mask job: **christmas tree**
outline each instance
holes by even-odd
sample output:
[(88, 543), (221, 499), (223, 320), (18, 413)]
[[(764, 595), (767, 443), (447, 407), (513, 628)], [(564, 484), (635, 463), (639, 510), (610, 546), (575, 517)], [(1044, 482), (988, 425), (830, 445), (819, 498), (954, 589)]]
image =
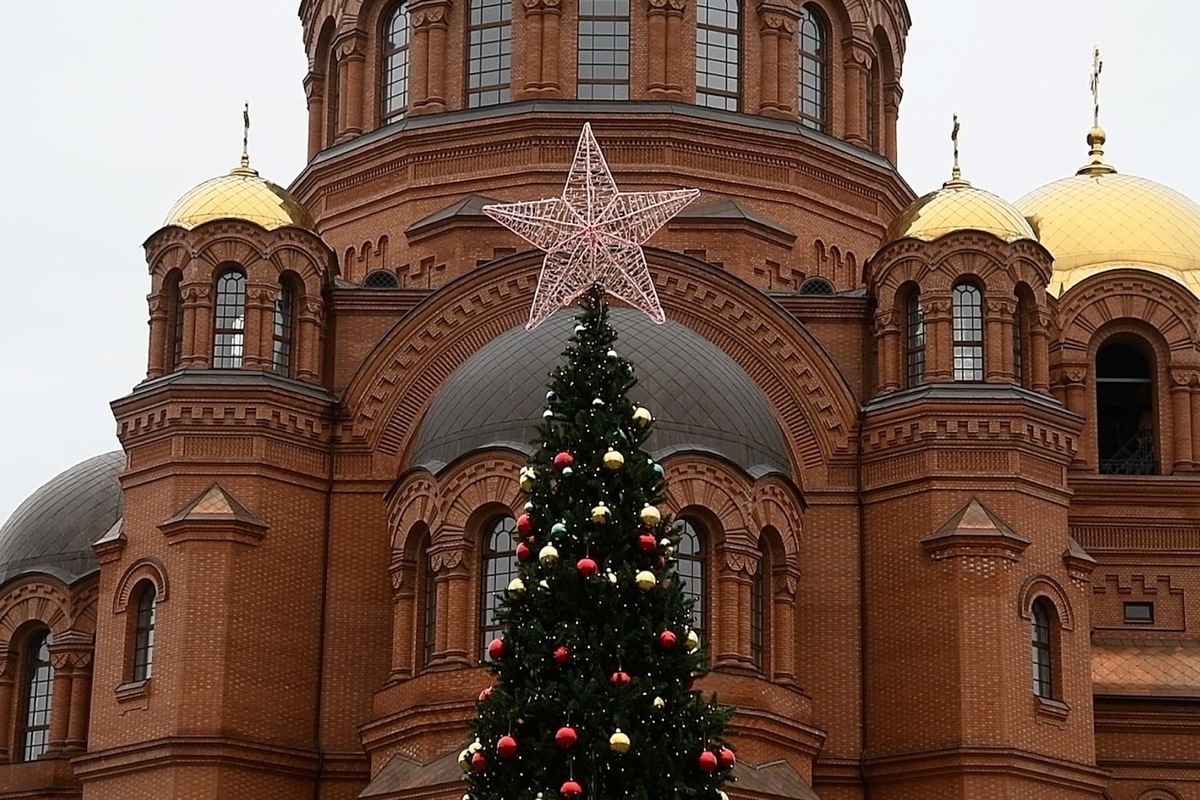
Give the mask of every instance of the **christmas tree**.
[(736, 758), (722, 739), (731, 712), (708, 703), (691, 687), (705, 664), (700, 641), (690, 627), (691, 605), (671, 558), (678, 536), (660, 510), (666, 487), (662, 469), (642, 448), (652, 428), (652, 414), (628, 399), (637, 382), (630, 362), (619, 355), (601, 290), (587, 292), (562, 364), (553, 374), (534, 453), (520, 480), (528, 501), (518, 521), (518, 574), (500, 600), (498, 617), (507, 630), (487, 648), (496, 683), (480, 695), (473, 742), (459, 756), (474, 800), (551, 800), (555, 797), (606, 799), (718, 798)]

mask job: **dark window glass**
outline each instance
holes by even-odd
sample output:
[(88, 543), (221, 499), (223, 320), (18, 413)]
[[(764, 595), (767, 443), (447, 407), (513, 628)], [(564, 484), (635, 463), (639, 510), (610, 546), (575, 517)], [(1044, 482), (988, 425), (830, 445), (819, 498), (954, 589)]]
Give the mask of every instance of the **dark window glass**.
[(925, 361), (925, 340), (924, 317), (920, 302), (919, 291), (913, 289), (908, 295), (906, 303), (906, 352), (907, 386), (912, 387), (924, 383)]
[(799, 290), (801, 294), (812, 295), (833, 295), (835, 292), (833, 285), (828, 281), (822, 278), (810, 278), (801, 285)]
[(245, 275), (239, 270), (227, 270), (218, 278), (216, 296), (216, 311), (214, 328), (213, 368), (239, 368), (242, 363), (244, 339), (245, 295)]
[(381, 119), (383, 124), (402, 118), (407, 110), (409, 89), (410, 39), (410, 24), (407, 3), (401, 1), (392, 11), (385, 26), (382, 47), (381, 80), (382, 78), (381, 97), (382, 104)]
[(630, 43), (629, 0), (580, 0), (579, 10), (577, 94), (579, 99), (626, 100), (629, 95)]
[(137, 613), (134, 654), (132, 677), (134, 681), (141, 681), (152, 677), (155, 635), (156, 601), (156, 590), (152, 584), (145, 583), (140, 593), (137, 606)]
[(1025, 385), (1025, 371), (1026, 367), (1025, 350), (1025, 343), (1027, 339), (1027, 306), (1024, 298), (1019, 298), (1013, 320), (1013, 366), (1014, 382), (1019, 385)]
[(468, 107), (476, 107), (493, 105), (510, 102), (511, 62), (511, 0), (471, 0), (468, 27)]
[(335, 141), (338, 133), (340, 96), (339, 75), (340, 71), (335, 47), (331, 45), (327, 65), (324, 96), (327, 122), (327, 129), (326, 146), (332, 145)]
[(1155, 445), (1154, 389), (1150, 363), (1139, 348), (1125, 342), (1115, 342), (1101, 346), (1096, 355), (1096, 388), (1099, 471), (1103, 474), (1149, 475), (1158, 472)]
[(1052, 612), (1047, 608), (1048, 603), (1043, 597), (1034, 601), (1032, 608), (1032, 652), (1033, 686), (1035, 695), (1044, 698), (1053, 698), (1052, 674), (1051, 627)]
[(752, 662), (757, 669), (763, 670), (765, 665), (765, 638), (767, 609), (766, 604), (766, 587), (769, 580), (772, 566), (768, 552), (764, 548), (760, 553), (759, 570), (751, 577), (750, 596), (751, 607), (750, 630), (750, 643)]
[(421, 551), (424, 562), (422, 566), (424, 571), (424, 588), (423, 651), (424, 663), (428, 664), (432, 659), (435, 652), (436, 642), (437, 591), (436, 576), (428, 551), (429, 540), (426, 538), (426, 545)]
[(34, 636), (29, 643), (25, 661), (23, 696), (22, 721), (20, 735), (20, 761), (34, 761), (41, 757), (48, 745), (53, 690), (54, 670), (50, 660), (49, 647), (52, 637), (48, 631)]
[(1123, 618), (1125, 623), (1134, 624), (1154, 624), (1154, 602), (1125, 602), (1123, 605)]
[(682, 584), (684, 594), (692, 600), (692, 627), (702, 635), (706, 627), (705, 610), (705, 557), (703, 536), (699, 527), (691, 520), (684, 518), (678, 521), (679, 541), (675, 556), (677, 560), (677, 572)]
[(365, 279), (363, 285), (368, 288), (398, 288), (399, 284), (397, 277), (392, 273), (386, 270), (375, 270), (368, 274)]
[(828, 72), (827, 28), (819, 11), (810, 6), (803, 6), (799, 23), (799, 116), (801, 125), (824, 132), (827, 128), (828, 104), (827, 76)]
[(955, 381), (983, 381), (984, 375), (982, 293), (974, 284), (963, 283), (953, 289), (953, 373)]
[(168, 371), (173, 371), (181, 365), (184, 326), (183, 321), (183, 302), (181, 286), (181, 276), (177, 273), (173, 273), (167, 284), (169, 345), (168, 354)]
[(877, 151), (882, 150), (879, 105), (882, 99), (882, 90), (880, 72), (877, 61), (872, 66), (869, 73), (867, 107), (867, 128), (868, 140), (872, 148)]
[(503, 626), (494, 619), (499, 605), (499, 598), (507, 589), (508, 584), (517, 574), (517, 566), (514, 551), (516, 526), (513, 517), (501, 517), (492, 523), (487, 536), (484, 562), (482, 596), (480, 606), (482, 610), (481, 629), (481, 649), (486, 659), (487, 645), (503, 632)]
[(740, 88), (740, 13), (738, 0), (700, 0), (697, 4), (696, 63), (697, 105), (733, 111), (739, 110)]
[(293, 345), (294, 319), (295, 310), (294, 293), (291, 282), (285, 279), (280, 284), (275, 304), (273, 320), (273, 366), (276, 373), (285, 376), (290, 376)]

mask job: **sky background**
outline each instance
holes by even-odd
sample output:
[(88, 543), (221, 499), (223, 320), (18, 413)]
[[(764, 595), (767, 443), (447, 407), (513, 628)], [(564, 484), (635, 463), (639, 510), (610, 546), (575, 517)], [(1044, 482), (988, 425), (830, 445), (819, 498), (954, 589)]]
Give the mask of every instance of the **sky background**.
[[(252, 161), (264, 176), (286, 186), (306, 162), (306, 113), (301, 81), (306, 71), (296, 0), (77, 0), (57, 7), (63, 16), (46, 20), (46, 3), (12, 3), (5, 16), (9, 31), (53, 30), (53, 47), (42, 36), (12, 36), (0, 53), (0, 74), (8, 75), (5, 124), (0, 125), (0, 216), (8, 249), (6, 310), (0, 316), (0, 340), (9, 343), (0, 363), (0, 521), (40, 484), (85, 458), (119, 447), (109, 404), (145, 377), (148, 275), (141, 247), (179, 196), (199, 182), (230, 170), (240, 154), (242, 101), (253, 104)], [(1121, 171), (1158, 180), (1200, 200), (1200, 107), (1194, 91), (1200, 56), (1193, 34), (1200, 26), (1200, 4), (1192, 0), (1158, 0), (1135, 4), (1110, 0), (908, 0), (913, 22), (903, 69), (899, 168), (918, 195), (937, 187), (950, 173), (950, 114), (960, 113), (963, 175), (977, 185), (1014, 201), (1033, 188), (1069, 174), (1084, 163), (1092, 109), (1088, 87), (1093, 43), (1103, 51), (1102, 122), (1108, 133), (1107, 159)]]

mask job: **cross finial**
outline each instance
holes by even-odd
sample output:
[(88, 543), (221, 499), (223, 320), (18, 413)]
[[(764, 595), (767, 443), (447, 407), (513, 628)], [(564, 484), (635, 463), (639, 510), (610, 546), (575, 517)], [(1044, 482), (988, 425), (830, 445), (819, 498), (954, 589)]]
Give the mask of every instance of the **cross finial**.
[(1103, 64), (1100, 51), (1098, 45), (1094, 47), (1092, 71), (1091, 76), (1090, 87), (1093, 99), (1093, 128), (1099, 128), (1099, 112), (1100, 102), (1099, 98), (1100, 80)]
[(953, 123), (951, 135), (951, 139), (953, 148), (953, 157), (952, 178), (955, 180), (961, 180), (961, 172), (959, 156), (959, 138), (960, 125), (957, 113), (953, 113)]
[(250, 119), (249, 104), (247, 100), (244, 105), (243, 114), (244, 129), (243, 138), (243, 149), (241, 157), (241, 167), (248, 168), (250, 164), (248, 150), (248, 143), (250, 127)]

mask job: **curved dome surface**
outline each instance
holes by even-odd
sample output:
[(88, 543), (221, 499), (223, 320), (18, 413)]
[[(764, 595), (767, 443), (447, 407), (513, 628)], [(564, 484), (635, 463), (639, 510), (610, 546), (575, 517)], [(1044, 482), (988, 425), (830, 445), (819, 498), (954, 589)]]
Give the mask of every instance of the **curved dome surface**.
[(290, 226), (313, 230), (314, 224), (307, 210), (285, 189), (260, 177), (256, 171), (244, 164), (227, 174), (206, 181), (185, 194), (168, 213), (164, 226), (178, 226), (191, 229), (206, 222), (221, 219), (240, 219), (255, 223), (268, 230)]
[(1116, 173), (1110, 171), (1088, 171), (1050, 183), (1027, 194), (1015, 204), (1036, 228), (1040, 241), (1054, 257), (1054, 272), (1048, 291), (1056, 297), (1093, 274), (1120, 268), (1138, 268), (1162, 274), (1185, 285), (1200, 297), (1200, 205), (1173, 189), (1144, 178)]
[[(690, 328), (670, 320), (658, 326), (638, 311), (616, 308), (610, 310), (610, 321), (619, 334), (616, 349), (633, 363), (638, 381), (629, 398), (651, 410), (657, 420), (645, 448), (657, 459), (676, 451), (697, 450), (719, 455), (739, 465), (754, 477), (770, 472), (791, 473), (785, 440), (764, 393), (729, 355)], [(549, 373), (562, 362), (561, 354), (575, 322), (572, 313), (558, 313), (530, 333), (520, 326), (501, 334), (469, 357), (447, 381), (434, 400), (419, 430), (411, 464), (435, 472), (456, 458), (477, 450), (500, 446), (531, 452), (530, 442), (541, 420)]]
[(0, 584), (26, 573), (48, 573), (69, 584), (95, 570), (98, 566), (91, 545), (111, 528), (121, 516), (122, 496), (118, 476), (126, 460), (122, 451), (114, 451), (84, 461), (56, 476), (29, 496), (0, 528)]
[(1001, 197), (973, 186), (965, 180), (955, 179), (944, 184), (942, 188), (918, 198), (893, 220), (885, 234), (884, 241), (889, 242), (905, 238), (915, 238), (924, 241), (932, 241), (951, 232), (962, 230), (978, 230), (992, 234), (1009, 243), (1021, 239), (1037, 240), (1037, 234), (1020, 212)]

